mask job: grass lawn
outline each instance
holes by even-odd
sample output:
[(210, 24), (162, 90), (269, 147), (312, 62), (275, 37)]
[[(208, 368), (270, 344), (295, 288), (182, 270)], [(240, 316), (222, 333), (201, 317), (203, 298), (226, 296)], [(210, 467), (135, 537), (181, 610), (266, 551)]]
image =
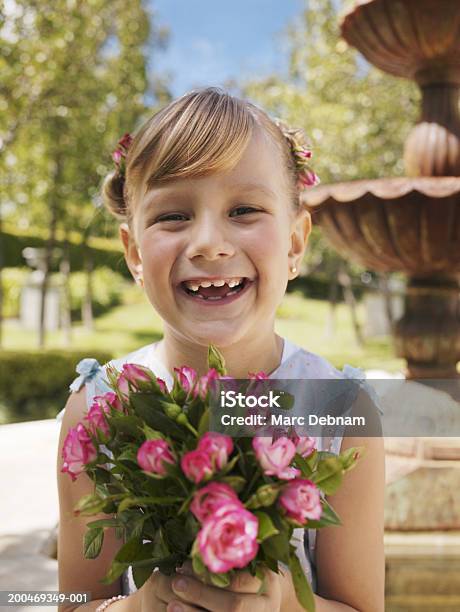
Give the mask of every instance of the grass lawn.
[[(342, 367), (345, 363), (366, 369), (382, 369), (393, 372), (403, 370), (404, 362), (394, 356), (390, 337), (368, 339), (363, 349), (357, 346), (352, 328), (349, 309), (343, 304), (339, 304), (336, 309), (335, 333), (327, 333), (329, 313), (329, 304), (325, 301), (306, 299), (299, 293), (286, 294), (278, 313), (276, 332), (312, 352), (317, 353), (331, 361), (336, 367)], [(95, 322), (95, 330), (91, 333), (79, 325), (75, 325), (72, 331), (72, 348), (86, 350), (91, 357), (91, 350), (98, 348), (111, 350), (116, 358), (162, 337), (162, 322), (144, 296), (130, 288), (128, 303), (113, 309), (107, 314), (98, 318)], [(4, 348), (8, 350), (36, 350), (37, 334), (23, 330), (14, 322), (6, 322), (4, 329)], [(62, 332), (47, 333), (47, 348), (65, 348)], [(360, 308), (359, 317), (363, 321), (364, 312)]]

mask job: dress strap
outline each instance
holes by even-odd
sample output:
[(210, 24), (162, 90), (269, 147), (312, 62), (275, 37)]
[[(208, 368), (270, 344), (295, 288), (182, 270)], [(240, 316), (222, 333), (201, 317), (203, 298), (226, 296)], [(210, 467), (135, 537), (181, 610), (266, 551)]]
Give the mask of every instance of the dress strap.
[[(84, 384), (86, 388), (86, 400), (88, 409), (92, 405), (94, 397), (107, 392), (111, 390), (105, 378), (105, 368), (94, 358), (84, 358), (76, 365), (76, 371), (79, 375), (73, 381), (69, 387), (69, 391), (74, 392), (79, 391)], [(56, 419), (61, 423), (64, 413), (64, 408), (57, 414)]]

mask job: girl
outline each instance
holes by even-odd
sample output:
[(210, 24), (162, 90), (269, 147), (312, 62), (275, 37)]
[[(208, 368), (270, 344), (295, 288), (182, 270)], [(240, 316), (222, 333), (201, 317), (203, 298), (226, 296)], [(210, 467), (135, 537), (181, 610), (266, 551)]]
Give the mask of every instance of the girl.
[[(119, 369), (125, 361), (147, 365), (170, 385), (173, 367), (192, 366), (202, 375), (206, 370), (207, 345), (214, 343), (224, 355), (229, 375), (244, 379), (250, 371), (265, 371), (275, 378), (338, 378), (344, 376), (323, 359), (278, 336), (274, 330), (275, 311), (283, 297), (288, 281), (296, 276), (310, 232), (310, 216), (300, 203), (300, 189), (316, 180), (306, 164), (309, 153), (298, 139), (299, 133), (275, 122), (258, 107), (212, 87), (186, 94), (149, 119), (133, 138), (125, 136), (114, 156), (117, 168), (105, 181), (104, 194), (109, 209), (122, 221), (120, 232), (128, 268), (164, 321), (164, 338), (112, 363)], [(242, 571), (227, 590), (201, 584), (187, 565), (170, 578), (155, 572), (137, 592), (129, 574), (110, 586), (99, 584), (121, 542), (107, 530), (102, 551), (95, 561), (82, 558), (82, 541), (88, 519), (73, 517), (72, 510), (80, 496), (93, 491), (93, 482), (83, 473), (74, 484), (62, 470), (62, 444), (69, 429), (81, 421), (94, 395), (109, 390), (104, 384), (104, 369), (88, 358), (79, 364), (80, 377), (75, 381), (63, 415), (58, 461), (60, 516), (58, 545), (60, 592), (91, 591), (93, 601), (78, 608), (85, 611), (110, 608), (110, 612), (189, 612), (193, 610), (271, 612), (300, 610), (289, 573), (267, 573), (267, 590), (259, 595), (259, 580)], [(330, 501), (344, 524), (317, 532), (299, 530), (298, 556), (315, 590), (316, 612), (378, 612), (384, 609), (383, 498), (384, 466), (382, 438), (335, 437), (318, 439), (322, 448), (337, 453), (353, 446), (366, 446), (366, 454)]]

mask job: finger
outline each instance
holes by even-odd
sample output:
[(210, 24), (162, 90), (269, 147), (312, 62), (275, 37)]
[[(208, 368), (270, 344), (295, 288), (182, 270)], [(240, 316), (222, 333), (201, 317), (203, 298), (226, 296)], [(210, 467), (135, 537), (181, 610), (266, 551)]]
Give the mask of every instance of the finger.
[(186, 602), (192, 604), (205, 608), (211, 612), (225, 612), (233, 610), (255, 612), (259, 609), (262, 602), (260, 596), (253, 594), (246, 594), (238, 593), (205, 584), (199, 580), (189, 576), (182, 575), (172, 580), (172, 588), (177, 597)]
[[(204, 608), (196, 607), (176, 599), (170, 602), (165, 609), (166, 612), (195, 612), (199, 611), (201, 612)], [(155, 611), (156, 612), (156, 608)]]
[(156, 572), (154, 577), (150, 578), (154, 584), (154, 591), (155, 595), (158, 599), (166, 604), (168, 604), (171, 600), (176, 598), (174, 593), (171, 587), (172, 577), (164, 575), (160, 572)]
[(182, 566), (176, 568), (176, 572), (179, 574), (183, 574), (192, 576), (195, 575), (193, 568), (192, 562), (188, 560), (182, 564)]
[(226, 588), (234, 592), (243, 593), (251, 593), (255, 594), (259, 593), (260, 589), (262, 585), (262, 581), (258, 578), (256, 576), (252, 576), (249, 571), (237, 571), (232, 578), (230, 585)]

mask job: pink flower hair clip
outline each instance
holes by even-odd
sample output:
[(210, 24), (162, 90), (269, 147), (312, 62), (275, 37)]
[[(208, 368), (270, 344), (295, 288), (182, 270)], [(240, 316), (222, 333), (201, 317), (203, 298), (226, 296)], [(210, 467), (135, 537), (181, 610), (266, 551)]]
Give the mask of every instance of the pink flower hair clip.
[(125, 133), (118, 143), (116, 148), (112, 154), (112, 158), (115, 164), (118, 174), (124, 178), (126, 169), (126, 157), (130, 146), (134, 138), (129, 133)]
[(309, 164), (312, 154), (310, 149), (305, 143), (305, 136), (303, 132), (300, 128), (291, 128), (280, 119), (276, 118), (274, 120), (286, 139), (290, 147), (295, 164), (297, 177), (297, 186), (301, 190), (318, 185), (320, 180), (316, 173), (311, 168)]
[(298, 188), (304, 189), (318, 185), (320, 180), (316, 173), (312, 170), (307, 160), (311, 159), (312, 153), (310, 149), (302, 145), (293, 146), (293, 153), (297, 170)]

